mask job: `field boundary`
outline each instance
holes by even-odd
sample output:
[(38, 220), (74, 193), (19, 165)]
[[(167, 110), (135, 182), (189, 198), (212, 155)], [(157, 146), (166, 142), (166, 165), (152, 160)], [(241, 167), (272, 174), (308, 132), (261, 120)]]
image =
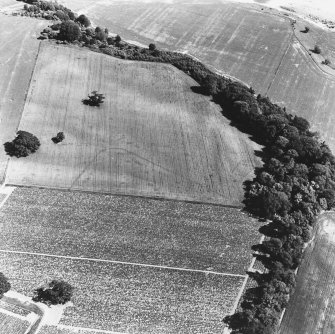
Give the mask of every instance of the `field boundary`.
[(108, 331), (108, 330), (97, 329), (85, 327), (78, 327), (66, 325), (58, 324), (56, 327), (58, 328), (71, 330), (72, 331), (75, 333), (79, 332), (80, 331), (94, 332), (110, 334), (128, 334), (124, 332), (123, 332)]
[(38, 256), (67, 259), (77, 260), (108, 263), (115, 264), (120, 264), (134, 266), (154, 268), (161, 269), (173, 270), (177, 271), (196, 272), (200, 273), (217, 275), (235, 277), (242, 277), (244, 278), (248, 275), (235, 274), (229, 273), (225, 273), (195, 269), (185, 268), (174, 267), (155, 265), (129, 262), (113, 260), (99, 259), (95, 258), (79, 257), (72, 256), (58, 255), (41, 253), (7, 250), (0, 249), (0, 253), (6, 253), (26, 255)]
[(86, 190), (74, 188), (57, 187), (34, 185), (28, 185), (13, 183), (7, 183), (3, 184), (8, 187), (10, 187), (44, 189), (54, 190), (68, 192), (76, 192), (90, 194), (99, 195), (105, 195), (125, 197), (141, 198), (153, 200), (166, 201), (183, 202), (193, 204), (197, 204), (217, 206), (230, 208), (242, 210), (245, 206), (239, 205), (221, 204), (217, 202), (195, 201), (197, 200), (185, 199), (177, 198), (177, 199), (170, 197), (158, 196), (153, 196), (142, 194), (144, 195), (129, 194), (123, 193), (102, 191)]

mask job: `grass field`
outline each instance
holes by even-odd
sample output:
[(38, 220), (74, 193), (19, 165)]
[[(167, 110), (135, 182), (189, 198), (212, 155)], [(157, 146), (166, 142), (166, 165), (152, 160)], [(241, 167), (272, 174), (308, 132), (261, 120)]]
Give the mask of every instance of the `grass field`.
[(227, 314), (233, 305), (243, 281), (243, 277), (232, 277), (192, 272), (185, 272), (173, 270), (141, 267), (128, 265), (94, 262), (82, 260), (64, 259), (52, 259), (40, 256), (17, 254), (8, 254), (0, 253), (0, 266), (10, 278), (13, 288), (17, 291), (31, 296), (34, 289), (52, 278), (60, 278), (64, 279), (76, 288), (73, 300), (74, 307), (68, 307), (62, 317), (61, 324), (130, 333), (218, 333), (224, 328), (221, 320), (223, 315)]
[[(243, 195), (242, 181), (253, 177), (254, 166), (260, 162), (253, 152), (260, 147), (231, 125), (221, 114), (220, 108), (204, 96), (194, 93), (191, 87), (196, 85), (195, 81), (170, 65), (124, 61), (78, 48), (67, 48), (44, 44), (40, 52), (21, 122), (19, 128), (33, 133), (41, 140), (41, 147), (37, 153), (24, 159), (11, 158), (7, 180), (8, 184), (41, 186), (102, 192), (139, 195), (234, 205), (239, 205)], [(81, 101), (94, 89), (106, 94), (106, 101), (99, 109), (83, 105)], [(66, 138), (61, 144), (56, 145), (50, 140), (58, 131), (63, 131)]]
[[(12, 139), (15, 135), (21, 116), (30, 81), (34, 67), (39, 46), (39, 42), (36, 38), (38, 37), (39, 33), (47, 23), (42, 21), (26, 18), (7, 16), (0, 13), (0, 109), (0, 182), (3, 182), (6, 167), (8, 159), (3, 149), (3, 143)], [(5, 4), (0, 3), (0, 8)]]
[(181, 202), (152, 200), (140, 198), (109, 196), (48, 190), (17, 188), (0, 211), (0, 249), (70, 256), (75, 256), (184, 268), (216, 271), (244, 275), (251, 262), (250, 246), (259, 240), (258, 230), (260, 223), (236, 209), (217, 206), (193, 204)]
[(282, 322), (279, 333), (282, 334), (300, 334), (315, 333), (326, 334), (335, 332), (335, 295), (334, 291), (335, 263), (334, 259), (335, 249), (335, 212), (324, 213), (320, 218), (318, 231), (315, 238), (310, 246), (306, 249), (303, 262), (299, 269), (297, 280), (297, 286), (295, 292), (292, 296)]
[(25, 334), (26, 330), (28, 329), (29, 323), (28, 321), (25, 321), (13, 316), (11, 316), (2, 312), (1, 313), (1, 308), (0, 310), (0, 333), (7, 334)]

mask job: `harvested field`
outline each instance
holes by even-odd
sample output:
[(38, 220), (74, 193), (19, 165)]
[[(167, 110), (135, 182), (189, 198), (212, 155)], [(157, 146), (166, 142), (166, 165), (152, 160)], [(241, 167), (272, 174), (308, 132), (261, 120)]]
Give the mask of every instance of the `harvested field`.
[(13, 139), (20, 121), (29, 85), (39, 48), (40, 41), (37, 40), (39, 33), (47, 24), (46, 22), (27, 18), (7, 16), (0, 13), (0, 109), (0, 182), (3, 182), (8, 159), (3, 149), (3, 143)]
[(130, 333), (188, 333), (193, 334), (218, 333), (223, 330), (222, 316), (228, 313), (232, 307), (243, 281), (243, 277), (231, 277), (192, 272), (185, 272), (163, 269), (139, 267), (127, 265), (92, 262), (83, 260), (51, 259), (46, 257), (20, 254), (8, 254), (0, 253), (0, 266), (10, 278), (13, 288), (21, 293), (31, 295), (33, 290), (52, 278), (63, 278), (76, 288), (73, 300), (74, 306), (66, 308), (60, 323), (72, 326), (85, 327)]
[[(122, 38), (146, 44), (154, 43), (160, 48), (165, 48), (175, 51), (187, 52), (197, 57), (207, 64), (211, 65), (222, 71), (250, 84), (258, 91), (269, 85), (276, 69), (290, 42), (292, 31), (288, 20), (284, 18), (262, 13), (254, 9), (259, 7), (246, 4), (226, 3), (222, 4), (190, 3), (156, 3), (112, 1), (101, 1), (87, 7), (83, 4), (83, 9), (92, 19), (95, 24), (108, 27), (110, 31), (120, 34)], [(71, 6), (73, 0), (67, 0), (68, 5)]]
[[(335, 131), (333, 125), (334, 117), (333, 113), (335, 102), (334, 71), (328, 67), (320, 64), (324, 58), (335, 59), (334, 42), (334, 33), (322, 29), (308, 22), (298, 19), (295, 32), (300, 41), (304, 44), (304, 49), (294, 36), (290, 21), (283, 13), (267, 8), (261, 11), (262, 6), (253, 4), (227, 3), (194, 4), (170, 3), (159, 4), (141, 2), (101, 1), (94, 4), (88, 2), (80, 3), (76, 0), (65, 0), (68, 6), (74, 6), (89, 15), (97, 25), (107, 26), (112, 32), (119, 33), (123, 38), (145, 44), (156, 43), (158, 47), (188, 52), (207, 64), (212, 66), (251, 85), (257, 92), (268, 95), (274, 102), (286, 105), (288, 111), (305, 117), (313, 124), (313, 130), (321, 133), (322, 139), (326, 140), (332, 150), (335, 151)], [(322, 55), (310, 57), (307, 52), (317, 44), (323, 49)], [(300, 32), (307, 24), (311, 29), (307, 35)], [(330, 76), (322, 71), (332, 72)]]
[[(62, 325), (60, 326), (43, 326), (39, 332), (39, 334), (72, 334), (76, 333), (77, 334), (108, 334), (108, 332), (102, 332), (91, 330), (93, 329), (87, 330), (81, 330), (76, 327), (68, 326), (70, 327), (63, 327)], [(113, 332), (109, 332), (112, 334), (113, 334)]]
[[(242, 181), (253, 178), (254, 167), (261, 163), (255, 156), (253, 151), (260, 148), (249, 137), (231, 126), (228, 120), (221, 115), (220, 108), (207, 97), (194, 93), (190, 87), (197, 85), (195, 81), (174, 67), (164, 64), (123, 61), (109, 56), (94, 53), (88, 50), (44, 44), (41, 49), (19, 129), (33, 132), (41, 140), (41, 147), (37, 153), (23, 159), (11, 158), (7, 178), (7, 184), (40, 186), (65, 189), (159, 197), (240, 206), (243, 195)], [(83, 105), (82, 101), (93, 89), (106, 94), (105, 103), (98, 108)], [(63, 131), (66, 139), (56, 146), (51, 139), (58, 131)]]
[(223, 272), (244, 275), (251, 262), (250, 246), (259, 241), (258, 227), (260, 223), (236, 209), (213, 206), (170, 201), (150, 200), (142, 198), (112, 196), (60, 191), (17, 188), (0, 210), (0, 222), (1, 230), (0, 239), (1, 249), (68, 256), (93, 258), (174, 267)]
[(280, 334), (296, 334), (319, 333), (327, 334), (335, 332), (335, 287), (334, 283), (335, 271), (335, 212), (329, 212), (322, 215), (319, 220), (319, 227), (315, 238), (305, 251), (304, 259), (298, 273), (296, 289), (290, 300), (289, 305), (285, 313), (280, 329)]
[(0, 333), (7, 334), (25, 334), (25, 333), (29, 326), (29, 322), (25, 321), (13, 316), (11, 316), (2, 312), (1, 313), (1, 308), (0, 311)]
[(296, 41), (289, 49), (281, 65), (269, 91), (269, 95), (280, 104), (286, 105), (288, 110), (295, 114), (302, 116), (309, 120), (312, 125), (312, 129), (319, 132), (321, 136), (327, 143), (334, 152), (335, 150), (335, 132), (334, 128), (335, 118), (334, 110), (335, 106), (335, 78), (322, 72)]

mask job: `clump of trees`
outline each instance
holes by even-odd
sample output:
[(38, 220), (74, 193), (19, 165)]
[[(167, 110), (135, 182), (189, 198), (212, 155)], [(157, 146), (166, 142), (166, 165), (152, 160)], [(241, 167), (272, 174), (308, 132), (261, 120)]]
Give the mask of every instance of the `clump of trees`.
[(26, 131), (18, 131), (17, 134), (16, 138), (11, 142), (6, 142), (4, 145), (6, 153), (11, 156), (21, 157), (25, 157), (32, 153), (36, 152), (40, 146), (40, 142), (38, 138), (34, 135)]
[(51, 305), (64, 304), (70, 301), (73, 295), (74, 288), (68, 283), (62, 280), (52, 280), (47, 286), (41, 287), (35, 290), (34, 294), (33, 301), (37, 302), (41, 302), (46, 304), (50, 306)]
[(60, 143), (61, 142), (65, 139), (65, 136), (63, 132), (58, 132), (56, 136), (52, 138), (52, 141), (56, 144)]
[(4, 293), (8, 292), (10, 290), (11, 286), (7, 278), (4, 274), (0, 272), (0, 300), (3, 297)]
[(88, 94), (88, 98), (81, 101), (86, 105), (93, 106), (101, 106), (99, 105), (105, 102), (103, 101), (105, 98), (103, 94), (99, 93), (96, 91), (92, 91), (92, 92), (89, 96)]

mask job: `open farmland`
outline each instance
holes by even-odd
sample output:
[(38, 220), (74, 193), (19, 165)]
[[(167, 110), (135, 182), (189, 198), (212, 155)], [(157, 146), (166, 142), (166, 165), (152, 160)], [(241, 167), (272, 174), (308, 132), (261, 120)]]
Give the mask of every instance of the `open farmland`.
[(187, 268), (197, 270), (206, 270), (244, 275), (251, 262), (250, 246), (259, 241), (258, 227), (260, 223), (236, 209), (226, 208), (218, 206), (194, 204), (182, 202), (151, 200), (141, 198), (113, 196), (61, 191), (17, 188), (1, 209), (0, 216), (0, 249), (67, 256), (93, 258), (163, 266)]
[(330, 212), (322, 215), (319, 220), (319, 227), (315, 238), (305, 251), (304, 259), (298, 273), (297, 280), (297, 286), (295, 292), (292, 296), (282, 322), (279, 334), (295, 334), (318, 333), (326, 334), (335, 332), (335, 292), (334, 294), (335, 261), (334, 257), (335, 251), (335, 212)]
[(243, 282), (244, 278), (174, 270), (134, 266), (123, 264), (117, 264), (58, 258), (51, 259), (47, 257), (31, 255), (0, 253), (0, 266), (10, 278), (13, 288), (20, 293), (31, 295), (34, 289), (52, 278), (62, 278), (74, 286), (76, 290), (73, 299), (73, 307), (67, 307), (60, 321), (61, 324), (79, 327), (85, 327), (109, 330), (124, 333), (188, 333), (193, 334), (218, 333), (222, 331), (224, 326), (221, 320), (223, 315), (228, 313), (232, 307)]
[[(283, 105), (286, 105), (288, 110), (295, 114), (305, 117), (312, 125), (313, 131), (319, 131), (321, 136), (333, 151), (335, 151), (335, 132), (334, 128), (335, 116), (334, 112), (335, 108), (335, 78), (321, 71), (314, 62), (310, 61), (310, 58), (298, 43), (294, 43), (288, 51), (281, 65), (269, 91), (269, 96), (272, 96), (273, 100)], [(309, 92), (304, 94), (301, 92)]]
[[(326, 57), (333, 59), (334, 55), (333, 42), (335, 33), (325, 30), (299, 19), (295, 33), (305, 48), (301, 47), (293, 32), (290, 20), (280, 12), (266, 8), (262, 10), (262, 5), (233, 3), (182, 3), (169, 3), (159, 4), (142, 2), (98, 1), (94, 4), (90, 2), (79, 2), (75, 0), (65, 0), (66, 4), (84, 12), (92, 18), (95, 24), (108, 27), (112, 32), (119, 33), (123, 38), (145, 44), (156, 43), (158, 47), (187, 52), (197, 57), (202, 61), (252, 86), (257, 92), (268, 95), (274, 102), (286, 104), (288, 111), (306, 117), (313, 125), (313, 130), (321, 133), (322, 139), (326, 140), (332, 150), (335, 151), (335, 136), (333, 124), (334, 118), (333, 112), (335, 103), (334, 84), (334, 74), (329, 76), (319, 68), (329, 69), (320, 62)], [(320, 57), (313, 56), (318, 62), (318, 67), (308, 53), (318, 43), (324, 51)], [(311, 33), (305, 35), (299, 31), (307, 24), (311, 29)]]
[[(90, 16), (95, 24), (108, 27), (110, 31), (120, 34), (123, 38), (144, 44), (156, 43), (158, 47), (178, 51), (187, 52), (197, 57), (207, 64), (211, 65), (222, 71), (250, 84), (258, 91), (268, 86), (279, 63), (289, 44), (292, 34), (292, 30), (287, 19), (256, 11), (253, 6), (228, 2), (223, 4), (217, 3), (183, 3), (179, 2), (167, 3), (124, 2), (116, 1), (99, 1), (94, 5), (82, 5), (82, 10)], [(73, 0), (69, 0), (65, 1), (71, 7)]]
[[(39, 42), (36, 38), (38, 37), (39, 33), (48, 23), (28, 18), (14, 17), (4, 15), (0, 13), (0, 109), (0, 141), (1, 145), (14, 137), (21, 117), (27, 92), (39, 49)], [(4, 181), (4, 175), (8, 159), (2, 147), (0, 148), (0, 182)], [(2, 5), (0, 3), (0, 10)]]
[(29, 326), (29, 322), (27, 321), (22, 320), (14, 316), (12, 316), (6, 313), (3, 313), (0, 308), (0, 333), (5, 334), (25, 334)]
[[(7, 184), (29, 185), (77, 190), (151, 196), (240, 206), (243, 195), (242, 181), (253, 178), (254, 166), (260, 164), (253, 151), (260, 148), (249, 137), (230, 125), (229, 121), (221, 115), (220, 108), (207, 97), (193, 92), (191, 87), (198, 85), (191, 78), (170, 65), (153, 63), (123, 61), (87, 50), (44, 44), (41, 49), (33, 77), (23, 115), (19, 128), (33, 133), (41, 140), (41, 147), (38, 152), (24, 159), (12, 158), (8, 169)], [(106, 94), (105, 102), (100, 108), (86, 106), (81, 102), (93, 89)], [(66, 138), (61, 144), (56, 145), (50, 140), (58, 131), (63, 131)]]

